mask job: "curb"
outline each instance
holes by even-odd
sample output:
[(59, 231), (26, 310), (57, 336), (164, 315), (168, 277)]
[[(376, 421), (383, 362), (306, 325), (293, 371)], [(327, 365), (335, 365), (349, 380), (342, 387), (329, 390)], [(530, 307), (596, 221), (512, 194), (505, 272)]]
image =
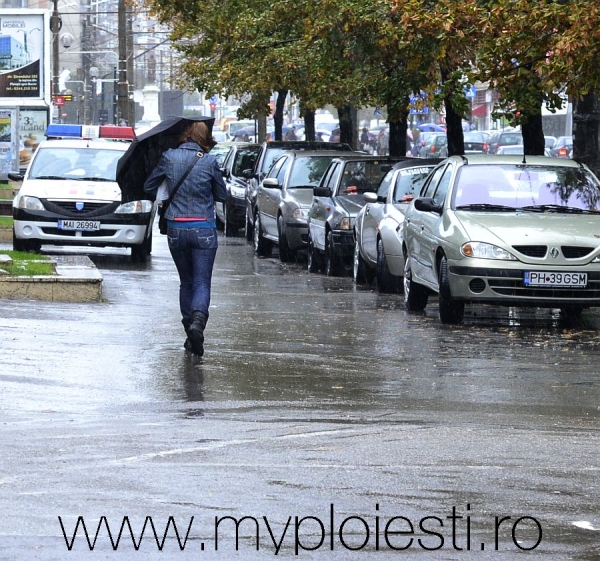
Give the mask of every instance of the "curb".
[(39, 300), (55, 302), (100, 302), (102, 295), (102, 276), (88, 256), (53, 256), (52, 260), (56, 262), (56, 275), (48, 276), (20, 277), (0, 277), (0, 299), (19, 300)]

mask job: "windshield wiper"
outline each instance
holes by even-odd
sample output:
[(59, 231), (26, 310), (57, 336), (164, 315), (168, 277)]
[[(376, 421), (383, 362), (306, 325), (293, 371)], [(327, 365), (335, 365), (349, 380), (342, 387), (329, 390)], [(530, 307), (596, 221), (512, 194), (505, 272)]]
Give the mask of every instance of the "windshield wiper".
[(102, 182), (111, 181), (115, 181), (113, 180), (101, 177), (84, 177), (82, 178), (76, 178), (76, 180), (81, 181), (98, 181)]
[(541, 205), (531, 205), (522, 207), (518, 210), (522, 210), (532, 212), (545, 212), (568, 213), (592, 213), (597, 211), (591, 210), (583, 209), (575, 207), (564, 206), (552, 204), (543, 204)]
[(516, 211), (516, 208), (510, 206), (493, 204), (483, 203), (478, 203), (476, 204), (460, 205), (456, 207), (456, 210), (470, 210), (493, 211), (503, 211), (507, 212)]
[(44, 175), (42, 176), (33, 177), (30, 179), (44, 179), (44, 180), (48, 179), (53, 180), (66, 180), (67, 178), (63, 176), (49, 175)]

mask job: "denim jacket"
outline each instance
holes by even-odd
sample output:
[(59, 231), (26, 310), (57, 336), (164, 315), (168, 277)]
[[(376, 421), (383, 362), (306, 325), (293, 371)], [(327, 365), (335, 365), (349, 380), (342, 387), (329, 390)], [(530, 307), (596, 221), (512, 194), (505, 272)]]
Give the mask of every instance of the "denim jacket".
[[(222, 173), (215, 157), (204, 152), (196, 142), (189, 141), (174, 149), (170, 149), (163, 153), (157, 165), (148, 177), (144, 185), (144, 190), (155, 198), (158, 190), (165, 179), (169, 196), (192, 162), (196, 163), (175, 195), (166, 212), (166, 219), (171, 220), (178, 218), (196, 218), (214, 222), (215, 218), (214, 201), (226, 202), (227, 192)], [(201, 158), (196, 157), (198, 152), (202, 154)]]

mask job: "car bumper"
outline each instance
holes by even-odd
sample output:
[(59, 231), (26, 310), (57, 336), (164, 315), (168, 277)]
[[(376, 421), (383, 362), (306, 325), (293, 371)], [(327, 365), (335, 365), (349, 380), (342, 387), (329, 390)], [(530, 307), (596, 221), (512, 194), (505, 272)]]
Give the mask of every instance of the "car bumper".
[(332, 231), (334, 250), (336, 254), (341, 257), (348, 257), (352, 258), (354, 254), (354, 244), (355, 244), (353, 232), (349, 230), (347, 231), (336, 230)]
[[(496, 267), (486, 266), (467, 266), (457, 263), (449, 263), (449, 277), (452, 296), (458, 300), (469, 302), (478, 302), (505, 305), (556, 307), (572, 305), (600, 306), (600, 264), (593, 267), (530, 266), (521, 264), (514, 268), (507, 268), (505, 260)], [(581, 287), (525, 286), (524, 275), (526, 271), (536, 272), (587, 273), (587, 286)]]
[(303, 249), (307, 247), (308, 241), (308, 231), (309, 231), (307, 223), (297, 222), (286, 222), (286, 234), (289, 247), (293, 250)]
[(14, 231), (16, 238), (22, 240), (39, 240), (42, 244), (57, 245), (107, 246), (120, 247), (127, 247), (142, 244), (154, 213), (141, 213), (133, 215), (121, 215), (113, 214), (102, 216), (80, 218), (100, 222), (100, 229), (92, 231), (62, 230), (58, 228), (58, 219), (72, 219), (72, 217), (60, 216), (42, 212), (36, 213), (28, 212), (21, 209), (13, 209)]

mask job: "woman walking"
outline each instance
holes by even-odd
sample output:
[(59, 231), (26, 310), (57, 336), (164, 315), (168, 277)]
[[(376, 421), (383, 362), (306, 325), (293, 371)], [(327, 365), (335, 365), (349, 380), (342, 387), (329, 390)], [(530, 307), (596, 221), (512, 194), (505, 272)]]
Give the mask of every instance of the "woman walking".
[[(214, 208), (214, 201), (226, 202), (226, 189), (222, 174), (215, 157), (208, 153), (216, 144), (206, 123), (200, 121), (191, 123), (182, 134), (178, 148), (165, 151), (145, 183), (144, 190), (155, 197), (160, 186), (165, 181), (168, 196), (174, 195), (164, 215), (167, 220), (169, 249), (180, 278), (179, 298), (183, 324), (187, 337), (184, 345), (187, 350), (198, 356), (204, 355), (204, 332), (209, 315), (212, 273), (218, 245)], [(184, 175), (184, 181), (175, 189)]]

